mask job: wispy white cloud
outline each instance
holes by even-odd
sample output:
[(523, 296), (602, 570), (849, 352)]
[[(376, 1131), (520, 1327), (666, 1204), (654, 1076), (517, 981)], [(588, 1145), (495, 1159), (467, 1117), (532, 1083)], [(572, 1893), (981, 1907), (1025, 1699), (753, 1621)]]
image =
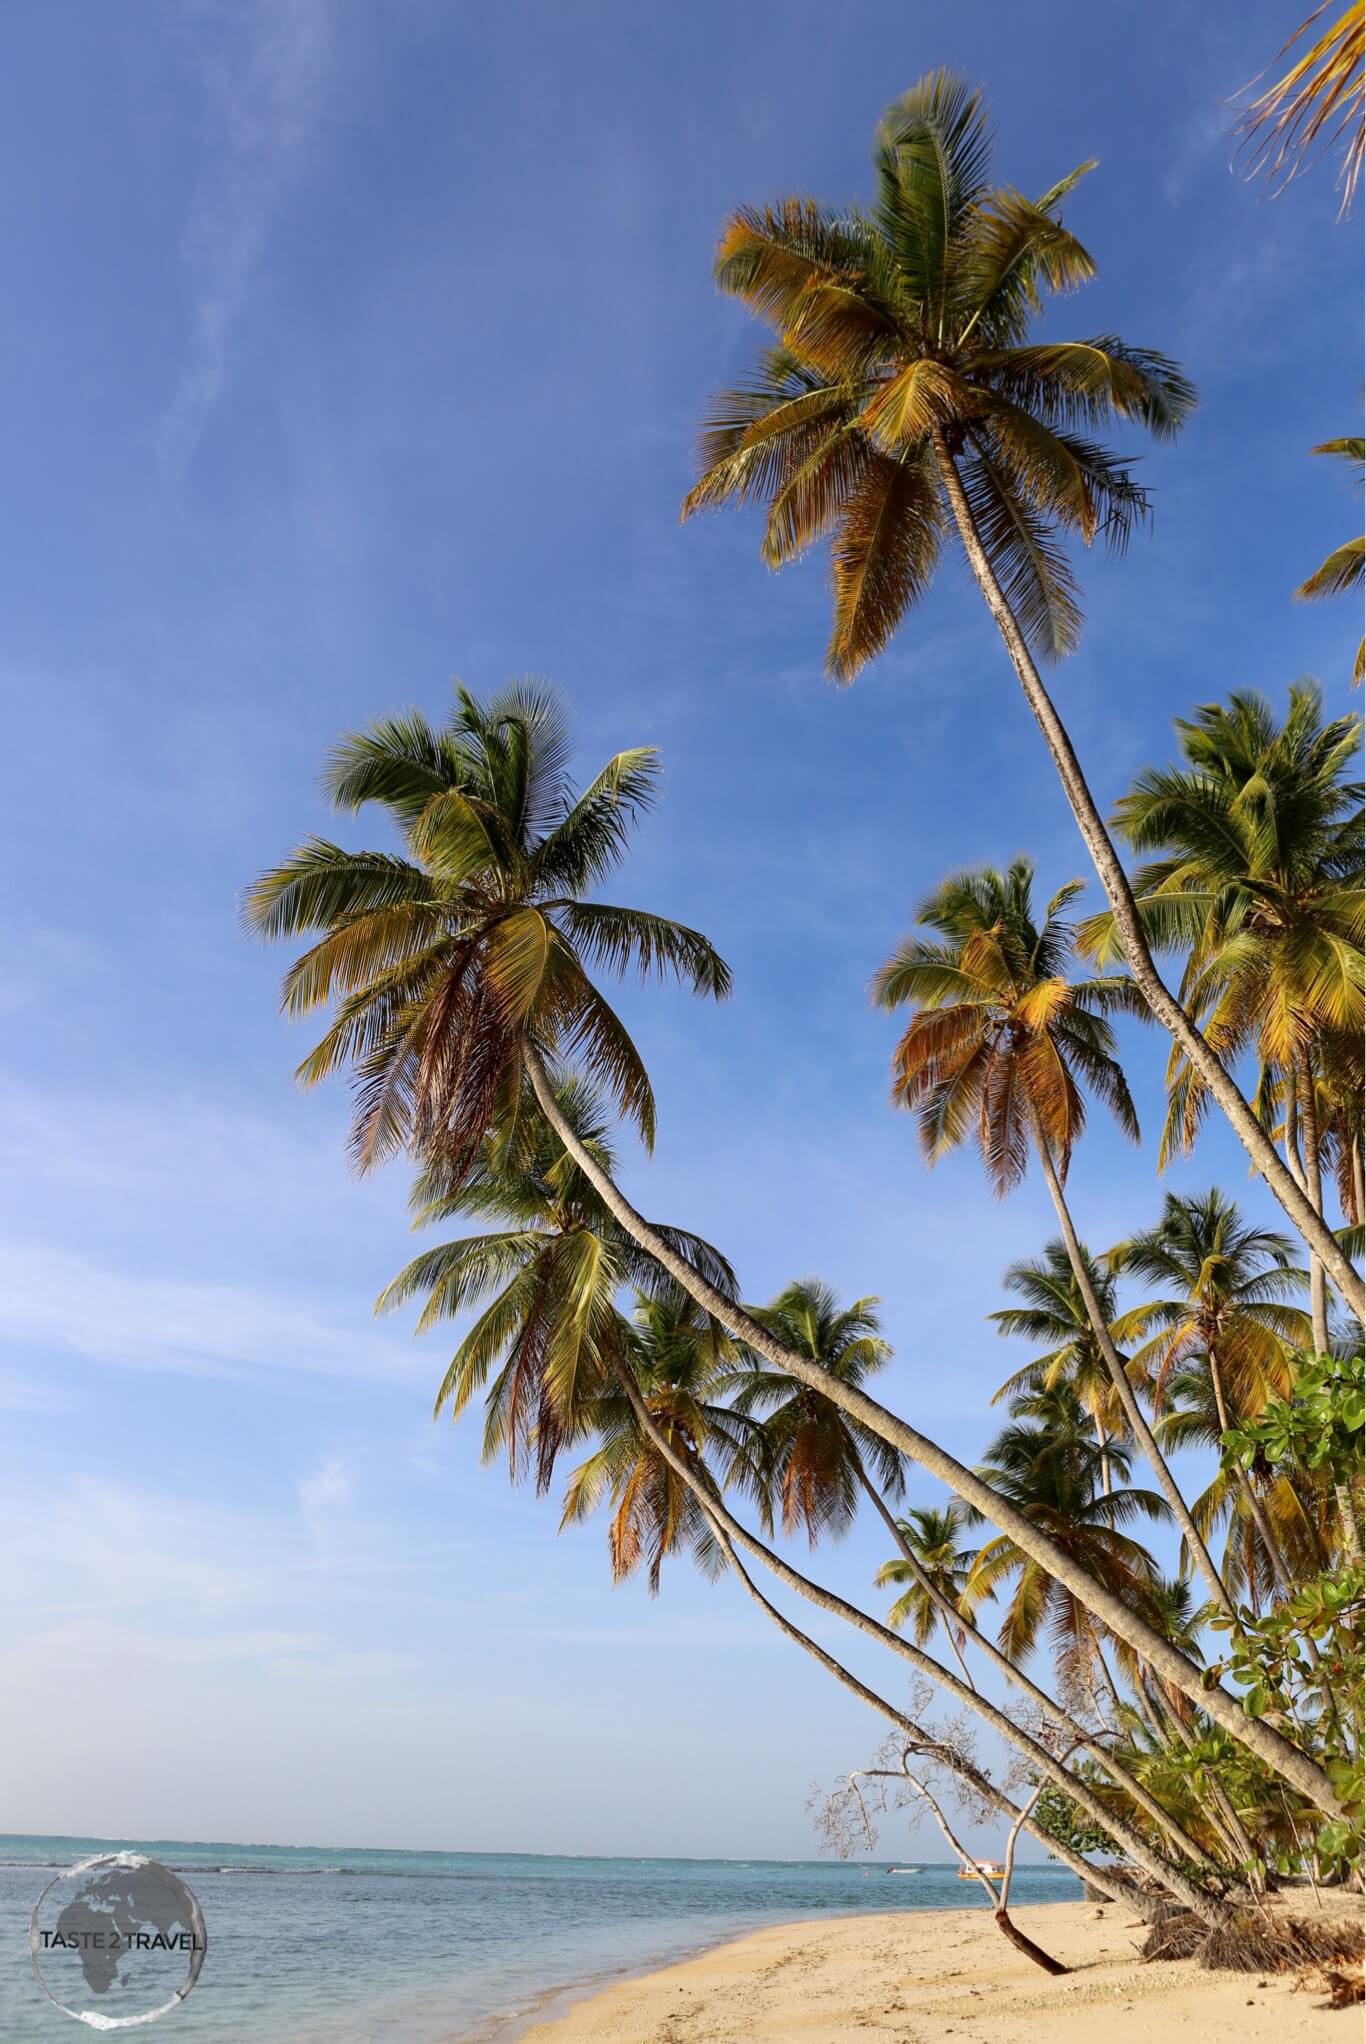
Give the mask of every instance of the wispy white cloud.
[(298, 1494), (301, 1505), (307, 1514), (315, 1514), (327, 1511), (345, 1503), (350, 1498), (351, 1480), (341, 1458), (332, 1458), (321, 1466), (315, 1473), (298, 1484)]
[(427, 1383), (431, 1367), (399, 1345), (394, 1337), (325, 1307), (267, 1288), (129, 1274), (66, 1251), (7, 1246), (0, 1250), (0, 1338), (27, 1350), (39, 1342), (119, 1367), (207, 1377), (231, 1377), (292, 1371), (353, 1380), (382, 1379)]
[(172, 475), (184, 469), (226, 384), (232, 335), (246, 312), (260, 273), (270, 233), (285, 195), (298, 174), (320, 114), (331, 69), (334, 34), (333, 0), (189, 0), (184, 13), (206, 102), (206, 164), (193, 193), (182, 241), (182, 258), (189, 294), (190, 350), (176, 392), (160, 424), (157, 452), (162, 473)]

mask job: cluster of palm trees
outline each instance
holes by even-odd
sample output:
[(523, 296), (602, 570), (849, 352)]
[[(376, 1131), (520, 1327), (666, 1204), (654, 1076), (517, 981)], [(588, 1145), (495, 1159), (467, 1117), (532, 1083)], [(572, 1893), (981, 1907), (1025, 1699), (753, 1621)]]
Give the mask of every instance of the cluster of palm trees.
[[(1005, 1388), (1011, 1421), (971, 1468), (873, 1397), (867, 1386), (890, 1356), (871, 1297), (848, 1304), (808, 1277), (765, 1306), (747, 1306), (726, 1256), (695, 1232), (644, 1217), (617, 1183), (617, 1126), (653, 1146), (656, 1106), (644, 1060), (598, 981), (633, 970), (724, 999), (731, 975), (705, 936), (660, 914), (598, 900), (658, 787), (652, 748), (623, 750), (576, 791), (562, 706), (546, 688), (516, 682), (484, 702), (462, 689), (443, 726), (410, 711), (342, 738), (324, 776), (338, 810), (383, 809), (394, 848), (365, 854), (311, 838), (252, 886), (247, 919), (264, 936), (308, 940), (283, 983), (287, 1012), (329, 1014), (302, 1081), (350, 1070), (357, 1165), (412, 1155), (418, 1221), (467, 1229), (413, 1259), (380, 1303), (422, 1302), (418, 1327), (459, 1324), (437, 1411), (483, 1404), (485, 1450), (547, 1490), (563, 1476), (566, 1522), (606, 1509), (613, 1572), (650, 1579), (678, 1552), (737, 1583), (787, 1636), (906, 1738), (925, 1736), (896, 1695), (873, 1689), (795, 1621), (792, 1598), (854, 1629), (972, 1712), (1133, 1861), (1210, 1922), (1281, 1837), (1344, 1816), (1340, 1754), (1357, 1750), (1360, 1702), (1346, 1693), (1315, 1712), (1254, 1714), (1205, 1666), (1204, 1619), (1237, 1626), (1314, 1574), (1360, 1562), (1359, 1491), (1232, 1464), (1187, 1500), (1170, 1452), (1208, 1445), (1293, 1388), (1296, 1352), (1344, 1340), (1364, 1301), (1352, 1254), (1362, 1219), (1362, 796), (1348, 777), (1359, 728), (1298, 684), (1284, 720), (1246, 693), (1178, 725), (1183, 764), (1139, 775), (1114, 823), (1147, 864), (1127, 873), (1034, 661), (1072, 646), (1081, 620), (1064, 537), (1121, 543), (1146, 504), (1124, 465), (1090, 436), (1112, 417), (1174, 434), (1195, 397), (1174, 363), (1108, 336), (1074, 342), (1030, 338), (1043, 296), (1084, 283), (1092, 261), (1060, 221), (1076, 172), (1034, 201), (987, 182), (989, 132), (979, 96), (938, 72), (896, 102), (877, 133), (873, 206), (837, 213), (805, 200), (737, 212), (722, 236), (717, 277), (776, 329), (754, 381), (716, 401), (688, 509), (761, 498), (771, 564), (829, 537), (836, 586), (830, 669), (849, 680), (922, 597), (945, 543), (958, 536), (1048, 746), (1106, 897), (1105, 911), (1076, 924), (1077, 879), (1036, 909), (1030, 860), (949, 876), (872, 981), (876, 1004), (908, 1015), (893, 1057), (893, 1099), (913, 1112), (927, 1163), (970, 1141), (1000, 1195), (1038, 1166), (1055, 1209), (1059, 1239), (1009, 1273), (1001, 1331), (1047, 1345)], [(1169, 1198), (1155, 1226), (1097, 1257), (1083, 1245), (1066, 1187), (1091, 1100), (1138, 1140), (1114, 1020), (1155, 1022), (1171, 1039), (1164, 1154), (1190, 1147), (1209, 1111), (1223, 1112), (1298, 1240), (1248, 1222), (1224, 1196)], [(796, 1566), (785, 1545), (836, 1541), (865, 1507), (879, 1517), (893, 1551), (878, 1580), (900, 1591), (885, 1621)], [(1179, 1574), (1164, 1578), (1136, 1531), (1162, 1519), (1180, 1536)], [(1014, 1821), (1037, 1821), (990, 1782), (981, 1792)], [(912, 1469), (949, 1493), (906, 1505)], [(1157, 972), (1163, 954), (1180, 967), (1175, 993)]]

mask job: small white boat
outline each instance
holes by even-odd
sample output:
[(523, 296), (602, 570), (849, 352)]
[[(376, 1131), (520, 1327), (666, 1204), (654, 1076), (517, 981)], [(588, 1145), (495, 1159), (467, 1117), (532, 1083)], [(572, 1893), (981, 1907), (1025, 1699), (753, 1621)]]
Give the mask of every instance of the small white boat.
[(916, 1875), (923, 1872), (923, 1868), (906, 1866), (889, 1866), (886, 1870), (887, 1874), (902, 1875)]
[(990, 1860), (977, 1860), (969, 1862), (962, 1862), (957, 1871), (957, 1879), (962, 1880), (975, 1880), (981, 1875), (991, 1878), (1003, 1878), (1005, 1869), (1000, 1863)]

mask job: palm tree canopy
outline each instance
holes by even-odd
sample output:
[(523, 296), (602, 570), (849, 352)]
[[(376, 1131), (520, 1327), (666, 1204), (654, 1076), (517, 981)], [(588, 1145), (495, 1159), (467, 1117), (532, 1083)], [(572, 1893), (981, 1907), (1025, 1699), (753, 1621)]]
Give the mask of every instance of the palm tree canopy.
[(917, 1113), (921, 1146), (930, 1163), (969, 1138), (975, 1141), (997, 1194), (1004, 1194), (1023, 1178), (1033, 1140), (1045, 1141), (1061, 1176), (1085, 1121), (1084, 1087), (1105, 1103), (1126, 1135), (1138, 1139), (1137, 1119), (1107, 1015), (1148, 1012), (1132, 982), (1122, 975), (1069, 980), (1074, 951), (1072, 926), (1064, 914), (1083, 886), (1074, 880), (1055, 893), (1038, 920), (1032, 906), (1033, 863), (1020, 857), (1003, 873), (984, 866), (948, 878), (918, 908), (916, 922), (937, 932), (940, 942), (908, 937), (873, 978), (872, 998), (887, 1011), (909, 1003), (917, 1010), (893, 1054), (893, 1099)]
[[(1185, 950), (1182, 999), (1226, 1063), (1252, 1048), (1268, 1071), (1286, 1070), (1328, 1032), (1360, 1038), (1366, 1011), (1363, 1002), (1362, 787), (1349, 773), (1360, 743), (1361, 720), (1351, 714), (1325, 721), (1317, 685), (1292, 685), (1286, 717), (1279, 725), (1264, 697), (1244, 691), (1175, 721), (1185, 765), (1143, 770), (1116, 807), (1115, 822), (1137, 851), (1159, 853), (1133, 876), (1139, 912), (1154, 949)], [(1202, 1082), (1174, 1047), (1168, 1071), (1170, 1105), (1161, 1159), (1191, 1143), (1209, 1099)], [(1107, 911), (1084, 921), (1077, 932), (1080, 949), (1103, 963), (1119, 954), (1113, 918)]]
[(1159, 1223), (1114, 1247), (1105, 1259), (1111, 1270), (1160, 1288), (1160, 1294), (1118, 1317), (1121, 1339), (1142, 1341), (1135, 1360), (1151, 1370), (1158, 1399), (1173, 1369), (1215, 1356), (1240, 1417), (1255, 1418), (1268, 1396), (1288, 1396), (1294, 1370), (1286, 1345), (1306, 1346), (1313, 1336), (1308, 1313), (1286, 1302), (1307, 1286), (1307, 1274), (1295, 1265), (1291, 1239), (1246, 1220), (1234, 1202), (1215, 1188), (1201, 1196), (1166, 1194)]
[[(884, 1493), (899, 1494), (903, 1480), (902, 1459), (895, 1449), (819, 1393), (768, 1366), (761, 1358), (741, 1349), (742, 1366), (729, 1383), (736, 1412), (746, 1415), (762, 1414), (770, 1480), (785, 1532), (804, 1527), (813, 1546), (821, 1536), (841, 1538), (852, 1524), (862, 1499), (864, 1474)], [(860, 1387), (892, 1357), (891, 1345), (881, 1336), (876, 1297), (862, 1297), (842, 1307), (833, 1288), (812, 1277), (791, 1282), (768, 1306), (749, 1309), (756, 1320), (790, 1349), (812, 1358), (841, 1383)]]
[[(900, 1534), (916, 1556), (923, 1571), (949, 1605), (959, 1606), (968, 1581), (973, 1557), (972, 1549), (960, 1544), (964, 1516), (958, 1506), (952, 1505), (909, 1509), (897, 1522)], [(886, 1621), (895, 1631), (910, 1626), (916, 1643), (924, 1647), (930, 1640), (942, 1615), (904, 1557), (900, 1553), (881, 1565), (874, 1578), (875, 1587), (902, 1587), (902, 1593), (889, 1608)], [(966, 1634), (959, 1633), (959, 1646)]]
[[(1342, 191), (1342, 213), (1350, 209), (1360, 173), (1366, 139), (1363, 133), (1363, 98), (1366, 93), (1363, 60), (1366, 26), (1360, 0), (1350, 0), (1347, 8), (1324, 27), (1278, 79), (1247, 107), (1238, 123), (1243, 146), (1250, 148), (1251, 175), (1265, 175), (1278, 190), (1318, 155), (1343, 140), (1343, 153), (1338, 178)], [(1330, 0), (1321, 0), (1276, 52), (1278, 58), (1288, 55), (1328, 12)]]
[[(424, 1301), (415, 1332), (472, 1315), (439, 1388), (434, 1411), (459, 1418), (475, 1394), (484, 1393), (484, 1458), (506, 1451), (514, 1478), (533, 1468), (539, 1488), (548, 1486), (562, 1443), (581, 1434), (589, 1405), (608, 1388), (621, 1347), (621, 1322), (615, 1300), (625, 1284), (647, 1297), (672, 1296), (672, 1282), (610, 1215), (536, 1109), (528, 1089), (517, 1113), (486, 1136), (472, 1165), (461, 1174), (438, 1152), (417, 1177), (413, 1201), (417, 1226), (470, 1218), (503, 1225), (442, 1243), (414, 1258), (381, 1294), (376, 1310), (389, 1311), (417, 1297)], [(592, 1154), (610, 1171), (613, 1159), (605, 1117), (584, 1081), (569, 1078), (557, 1087), (559, 1104)], [(700, 1237), (664, 1225), (660, 1230), (675, 1250), (719, 1287), (734, 1293), (734, 1276), (724, 1258)]]
[[(582, 1413), (582, 1431), (596, 1436), (597, 1446), (570, 1476), (563, 1504), (561, 1527), (586, 1520), (604, 1502), (612, 1507), (608, 1536), (614, 1581), (622, 1581), (643, 1564), (652, 1595), (658, 1591), (663, 1563), (669, 1555), (687, 1549), (706, 1574), (715, 1575), (725, 1561), (699, 1500), (649, 1437), (618, 1379), (606, 1382)], [(713, 1461), (723, 1457), (732, 1472), (750, 1470), (761, 1453), (757, 1425), (721, 1403), (734, 1352), (729, 1337), (676, 1286), (665, 1286), (652, 1295), (638, 1294), (632, 1316), (619, 1324), (625, 1361), (651, 1419), (673, 1449), (715, 1491), (721, 1486)]]
[[(1102, 1426), (1107, 1438), (1124, 1437), (1126, 1420), (1063, 1240), (1047, 1242), (1041, 1257), (1013, 1262), (1006, 1270), (1002, 1283), (1022, 1303), (987, 1314), (1001, 1335), (1045, 1344), (1044, 1351), (1009, 1377), (994, 1394), (992, 1402), (1038, 1390), (1050, 1390), (1059, 1383), (1069, 1384), (1084, 1408)], [(1081, 1246), (1089, 1281), (1113, 1338), (1118, 1319), (1117, 1284), (1113, 1273)], [(1138, 1386), (1145, 1372), (1129, 1363), (1130, 1380)]]
[(461, 687), (450, 720), (437, 729), (415, 710), (345, 735), (331, 753), (323, 780), (336, 808), (350, 812), (378, 802), (398, 828), (403, 852), (354, 852), (314, 837), (253, 883), (244, 903), (248, 926), (266, 937), (318, 936), (284, 977), (281, 1006), (293, 1017), (336, 1003), (332, 1022), (297, 1074), (306, 1086), (350, 1065), (357, 1095), (351, 1146), (364, 1169), (408, 1145), (442, 1147), (454, 1177), (473, 1165), (486, 1130), (521, 1099), (521, 1047), (531, 1046), (557, 1066), (579, 1066), (650, 1144), (656, 1123), (653, 1095), (639, 1052), (590, 977), (590, 967), (677, 977), (696, 991), (721, 999), (729, 991), (729, 970), (703, 935), (664, 917), (585, 898), (622, 860), (634, 823), (655, 798), (659, 760), (649, 746), (618, 753), (577, 796), (568, 777), (569, 731), (559, 700), (542, 685), (517, 681), (483, 704)]
[[(1329, 1565), (1342, 1532), (1328, 1474), (1317, 1479), (1306, 1472), (1265, 1471), (1254, 1468), (1245, 1474), (1269, 1523), (1274, 1538), (1296, 1580), (1305, 1580)], [(1191, 1505), (1193, 1517), (1204, 1538), (1212, 1540), (1221, 1526), (1228, 1530), (1221, 1571), (1232, 1595), (1244, 1599), (1257, 1611), (1279, 1595), (1275, 1570), (1252, 1515), (1247, 1494), (1230, 1467), (1220, 1467)], [(1164, 1409), (1157, 1427), (1165, 1450), (1197, 1450), (1219, 1452), (1223, 1431), (1209, 1371), (1201, 1357), (1176, 1367), (1164, 1389)], [(1255, 1417), (1260, 1404), (1254, 1386), (1247, 1406), (1242, 1403), (1243, 1385), (1230, 1386), (1230, 1416), (1235, 1423)]]
[[(1146, 1490), (1120, 1487), (1105, 1495), (1097, 1488), (1102, 1452), (1093, 1439), (1089, 1419), (1069, 1386), (1059, 1385), (1014, 1401), (1012, 1421), (989, 1446), (980, 1474), (1048, 1534), (1081, 1566), (1135, 1606), (1146, 1607), (1149, 1586), (1157, 1579), (1156, 1565), (1142, 1544), (1120, 1529), (1137, 1517), (1157, 1521), (1167, 1515), (1163, 1499)], [(1012, 1579), (1015, 1585), (997, 1637), (1002, 1650), (1018, 1661), (1029, 1655), (1049, 1629), (1059, 1669), (1069, 1684), (1085, 1677), (1098, 1651), (1094, 1626), (1081, 1605), (1009, 1538), (1001, 1534), (988, 1541), (976, 1557), (962, 1601), (968, 1612)], [(1107, 1453), (1121, 1479), (1128, 1475), (1128, 1458), (1123, 1448), (1112, 1444)]]
[(927, 74), (888, 108), (875, 133), (872, 204), (838, 211), (801, 197), (734, 211), (722, 231), (714, 271), (720, 290), (739, 298), (777, 334), (750, 381), (715, 398), (701, 432), (698, 479), (682, 512), (758, 500), (766, 505), (762, 557), (775, 568), (828, 538), (835, 598), (827, 671), (846, 682), (881, 648), (932, 582), (948, 522), (936, 459), (936, 435), (957, 462), (980, 536), (1022, 629), (1041, 653), (1057, 657), (1076, 644), (1082, 615), (1060, 536), (1070, 534), (1120, 547), (1148, 507), (1126, 464), (1091, 435), (1116, 420), (1135, 421), (1162, 439), (1176, 433), (1195, 401), (1194, 388), (1168, 358), (1107, 333), (1076, 341), (1030, 337), (1046, 297), (1074, 290), (1094, 276), (1093, 258), (1062, 223), (1062, 203), (1091, 164), (1088, 160), (1034, 199), (989, 181), (991, 139), (983, 96), (945, 69)]

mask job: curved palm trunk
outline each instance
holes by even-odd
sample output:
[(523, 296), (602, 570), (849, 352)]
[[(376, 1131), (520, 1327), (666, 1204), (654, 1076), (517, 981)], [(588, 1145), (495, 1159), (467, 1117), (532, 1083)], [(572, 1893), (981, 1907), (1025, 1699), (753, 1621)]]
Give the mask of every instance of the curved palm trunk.
[[(1292, 1579), (1283, 1554), (1249, 1476), (1241, 1461), (1235, 1459), (1232, 1464), (1235, 1482), (1265, 1550), (1278, 1587), (1282, 1595), (1288, 1597), (1293, 1589)], [(1206, 1353), (1216, 1411), (1221, 1433), (1227, 1433), (1231, 1424), (1220, 1366), (1213, 1341), (1206, 1343)], [(1305, 1645), (1312, 1650), (1312, 1642), (1306, 1639)]]
[(1090, 1628), (1093, 1639), (1096, 1663), (1115, 1715), (1116, 1727), (1122, 1726), (1124, 1706), (1110, 1669), (1105, 1659), (1102, 1640), (1099, 1629), (1092, 1620)]
[[(1101, 1742), (1092, 1738), (1062, 1705), (1044, 1691), (961, 1613), (937, 1586), (903, 1536), (883, 1498), (860, 1465), (860, 1480), (896, 1543), (918, 1585), (939, 1612), (946, 1629), (955, 1624), (1011, 1686), (1015, 1686), (1109, 1774), (1119, 1788), (1159, 1827), (1178, 1856), (1214, 1875), (1218, 1872), (1201, 1848), (1171, 1816), (1162, 1804), (1116, 1760)], [(975, 1689), (960, 1653), (959, 1662), (970, 1685)]]
[(779, 1581), (828, 1614), (840, 1618), (906, 1660), (918, 1672), (981, 1719), (1106, 1830), (1129, 1858), (1165, 1885), (1192, 1911), (1211, 1923), (1223, 1921), (1223, 1912), (1212, 1898), (1157, 1853), (1143, 1837), (1097, 1799), (1087, 1784), (1071, 1773), (1048, 1750), (987, 1699), (958, 1680), (949, 1669), (842, 1598), (801, 1574), (737, 1520), (706, 1478), (678, 1452), (657, 1425), (624, 1361), (614, 1364), (638, 1425), (658, 1452), (692, 1492), (717, 1533), (755, 1556)]
[(961, 1650), (957, 1636), (960, 1630), (964, 1636), (975, 1636), (974, 1630), (956, 1609), (951, 1600), (940, 1592), (908, 1541), (886, 1501), (859, 1460), (856, 1470), (860, 1484), (881, 1518), (900, 1555), (910, 1570), (918, 1588), (928, 1597), (940, 1619), (945, 1635), (965, 1682), (975, 1691), (976, 1686)]
[(1359, 1317), (1366, 1316), (1366, 1288), (1312, 1204), (1296, 1182), (1242, 1092), (1184, 1008), (1165, 985), (1154, 964), (1127, 877), (1097, 809), (1069, 737), (1040, 676), (980, 538), (945, 434), (936, 426), (931, 431), (938, 469), (970, 566), (1001, 635), (1030, 708), (1042, 732), (1080, 832), (1105, 891), (1133, 978), (1156, 1018), (1178, 1044), (1224, 1112), (1256, 1168), (1308, 1247), (1319, 1255)]
[[(1297, 1091), (1303, 1137), (1304, 1190), (1311, 1205), (1323, 1218), (1323, 1200), (1319, 1129), (1313, 1070), (1307, 1057), (1293, 1059), (1293, 1083)], [(1325, 1264), (1310, 1245), (1310, 1307), (1315, 1353), (1326, 1354), (1329, 1349)]]
[[(723, 1526), (712, 1517), (713, 1530), (729, 1564), (746, 1591), (779, 1631), (814, 1659), (844, 1687), (920, 1747), (928, 1742), (922, 1729), (874, 1691), (796, 1625), (766, 1597), (743, 1566)], [(1132, 1902), (1133, 1893), (1039, 1830), (1025, 1813), (1022, 1826), (1082, 1880), (1100, 1888), (1113, 1901)], [(960, 1755), (945, 1755), (945, 1760), (985, 1800), (1013, 1819), (1021, 1819), (1021, 1812), (995, 1784)]]
[(1132, 1433), (1146, 1455), (1165, 1498), (1186, 1541), (1189, 1552), (1212, 1595), (1227, 1616), (1236, 1620), (1235, 1609), (1213, 1560), (1140, 1407), (1090, 1279), (1060, 1181), (1045, 1138), (1035, 1130), (1036, 1149), (1064, 1239), (1068, 1257), (1094, 1333)]
[(713, 1317), (777, 1368), (820, 1393), (943, 1482), (1009, 1537), (1208, 1715), (1325, 1813), (1335, 1817), (1343, 1810), (1328, 1776), (1311, 1758), (1268, 1725), (1245, 1714), (1239, 1703), (1218, 1685), (1206, 1690), (1199, 1670), (1119, 1598), (1096, 1581), (965, 1465), (857, 1388), (842, 1383), (816, 1363), (777, 1341), (734, 1300), (725, 1296), (677, 1255), (631, 1204), (585, 1146), (559, 1106), (540, 1055), (531, 1042), (523, 1042), (522, 1056), (541, 1111), (565, 1148), (621, 1226)]
[[(1213, 1827), (1221, 1833), (1234, 1865), (1251, 1867), (1255, 1872), (1262, 1867), (1261, 1857), (1217, 1777), (1211, 1774), (1210, 1783)], [(1196, 1743), (1178, 1716), (1158, 1693), (1155, 1707), (1168, 1728), (1168, 1737), (1174, 1738), (1190, 1752)]]

